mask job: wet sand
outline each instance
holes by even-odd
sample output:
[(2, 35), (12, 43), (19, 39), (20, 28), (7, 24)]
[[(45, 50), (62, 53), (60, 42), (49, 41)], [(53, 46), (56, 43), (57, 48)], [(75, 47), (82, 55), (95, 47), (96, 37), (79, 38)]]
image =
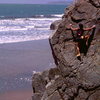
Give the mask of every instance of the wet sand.
[(19, 91), (12, 91), (5, 93), (0, 94), (0, 100), (31, 100), (32, 92), (33, 91), (27, 90), (21, 90)]
[(48, 69), (50, 66), (52, 62), (53, 64), (53, 60), (50, 48), (48, 41), (49, 40), (38, 40), (36, 41), (32, 41), (24, 42), (16, 43), (0, 44), (0, 63), (1, 61), (0, 66), (0, 76), (7, 75), (12, 75), (24, 72), (31, 72), (35, 70), (36, 71), (43, 71), (44, 69)]
[[(30, 99), (32, 95), (32, 87), (30, 90), (31, 85), (29, 82), (29, 86), (30, 85), (28, 89), (28, 83), (25, 83), (23, 87), (23, 85), (21, 84), (23, 80), (17, 80), (20, 79), (21, 79), (20, 76), (25, 78), (27, 76), (27, 72), (28, 73), (31, 75), (32, 75), (32, 71), (42, 71), (47, 69), (51, 67), (53, 67), (56, 65), (53, 65), (53, 60), (52, 56), (51, 51), (48, 40), (38, 40), (36, 41), (31, 41), (15, 43), (0, 44), (0, 82), (1, 86), (0, 91), (0, 100), (30, 100)], [(22, 86), (21, 89), (18, 87), (16, 87), (21, 85)], [(10, 86), (9, 87), (10, 81), (12, 85)], [(19, 88), (19, 91), (15, 89)], [(25, 88), (26, 86), (27, 84), (27, 88)], [(2, 90), (4, 91), (2, 94)], [(13, 84), (13, 79), (14, 81), (14, 83)], [(15, 79), (16, 77), (17, 81)], [(7, 91), (5, 90), (8, 89)], [(14, 86), (14, 90), (13, 88)], [(25, 74), (25, 77), (24, 76)], [(2, 80), (4, 81), (1, 81)], [(18, 85), (17, 83), (18, 82)], [(15, 84), (16, 83), (16, 86)]]

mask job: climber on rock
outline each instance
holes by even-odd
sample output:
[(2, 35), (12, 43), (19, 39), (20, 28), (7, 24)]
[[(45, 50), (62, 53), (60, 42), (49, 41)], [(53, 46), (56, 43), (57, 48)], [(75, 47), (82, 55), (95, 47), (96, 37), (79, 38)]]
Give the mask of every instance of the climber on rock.
[[(85, 31), (89, 31), (97, 26), (93, 25), (93, 26), (89, 28), (85, 28), (84, 29), (83, 24), (79, 24), (79, 28), (74, 28), (73, 29), (72, 24), (70, 24), (70, 28), (72, 33), (73, 38), (75, 42), (77, 55), (76, 55), (78, 59), (82, 59), (80, 57), (80, 50), (83, 44), (82, 45), (82, 41), (86, 40), (85, 41), (85, 45), (88, 46), (88, 40), (90, 37), (90, 35), (85, 35), (84, 33)], [(76, 34), (74, 34), (74, 31), (76, 31)]]

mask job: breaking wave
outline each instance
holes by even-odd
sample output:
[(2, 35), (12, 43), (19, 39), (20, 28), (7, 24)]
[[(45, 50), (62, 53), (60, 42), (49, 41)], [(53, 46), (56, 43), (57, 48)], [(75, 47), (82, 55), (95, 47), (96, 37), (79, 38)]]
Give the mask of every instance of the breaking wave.
[[(0, 22), (0, 43), (9, 43), (16, 42), (27, 41), (34, 40), (47, 39), (52, 32), (50, 29), (50, 27), (51, 23), (55, 21), (56, 20), (57, 20), (61, 19), (62, 15), (63, 14), (57, 14), (59, 15), (54, 14), (56, 15), (36, 15), (30, 18), (16, 18), (12, 19), (14, 18), (8, 19), (10, 18), (6, 19), (1, 19)], [(4, 16), (1, 17), (4, 18)]]

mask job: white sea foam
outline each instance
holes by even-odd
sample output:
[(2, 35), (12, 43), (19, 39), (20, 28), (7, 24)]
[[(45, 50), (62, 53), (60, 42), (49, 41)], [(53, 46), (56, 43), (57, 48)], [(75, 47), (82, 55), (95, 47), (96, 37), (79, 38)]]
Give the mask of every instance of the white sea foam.
[(2, 36), (0, 39), (0, 43), (6, 43), (19, 42), (29, 41), (34, 40), (38, 40), (45, 39), (49, 38), (49, 35), (44, 35), (42, 36), (35, 36), (37, 37), (25, 36), (22, 37), (18, 36), (20, 37), (16, 36), (10, 36), (12, 37), (8, 36), (9, 37), (5, 36), (6, 37)]
[(51, 34), (50, 25), (53, 21), (58, 20), (59, 20), (61, 15), (56, 15), (54, 16), (59, 16), (59, 19), (58, 17), (56, 18), (43, 18), (45, 17), (41, 18), (22, 18), (10, 19), (6, 19), (0, 20), (0, 43), (7, 43), (18, 42), (25, 41), (34, 40), (47, 39), (50, 35)]
[(33, 71), (33, 75), (39, 73), (40, 73), (42, 72)]
[(54, 14), (53, 16), (60, 18), (64, 15), (62, 14)]

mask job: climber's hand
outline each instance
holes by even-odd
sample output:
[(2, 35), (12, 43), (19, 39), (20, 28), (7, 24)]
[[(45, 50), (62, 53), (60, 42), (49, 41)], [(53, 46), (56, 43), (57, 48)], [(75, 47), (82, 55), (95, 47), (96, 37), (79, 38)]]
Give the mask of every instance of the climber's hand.
[(81, 39), (84, 39), (84, 36), (81, 36)]
[(92, 28), (95, 28), (96, 26), (97, 25), (93, 25)]

